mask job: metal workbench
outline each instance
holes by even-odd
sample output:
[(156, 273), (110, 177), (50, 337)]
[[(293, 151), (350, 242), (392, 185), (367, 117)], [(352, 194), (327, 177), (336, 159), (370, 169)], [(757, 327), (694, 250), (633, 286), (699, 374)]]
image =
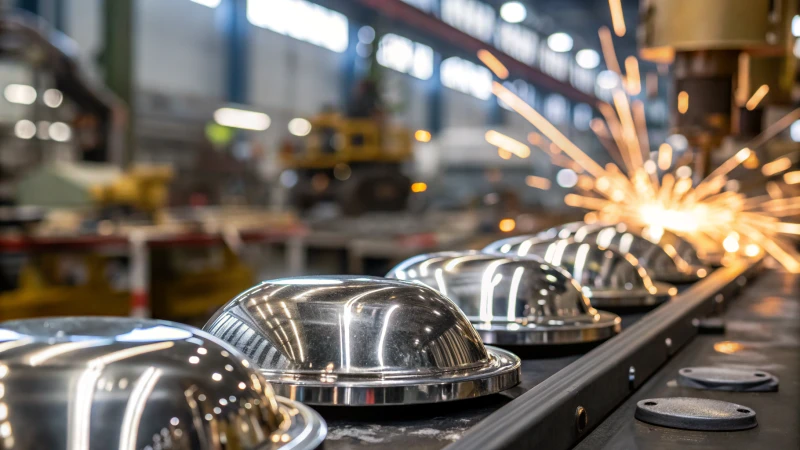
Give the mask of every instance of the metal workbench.
[[(348, 408), (318, 408), (328, 422), (329, 434), (325, 449), (377, 448), (438, 449), (449, 445), (453, 449), (544, 448), (679, 448), (692, 443), (708, 448), (746, 444), (751, 448), (799, 448), (797, 425), (800, 407), (797, 385), (800, 302), (800, 277), (769, 268), (759, 278), (760, 262), (753, 261), (717, 270), (704, 280), (682, 289), (680, 295), (669, 304), (647, 313), (623, 314), (623, 334), (593, 349), (571, 348), (571, 354), (565, 356), (556, 351), (524, 355), (522, 383), (509, 391), (480, 399), (428, 406)], [(687, 432), (646, 425), (632, 418), (636, 400), (652, 396), (677, 396), (681, 395), (724, 399), (748, 405), (757, 411), (761, 425), (751, 431), (732, 433)], [(747, 394), (743, 400), (734, 393), (691, 391), (675, 387), (674, 381), (678, 368), (688, 365), (746, 365), (769, 371), (782, 379), (779, 393)], [(724, 311), (728, 324), (727, 335), (697, 335), (697, 319)], [(746, 350), (734, 355), (719, 354), (713, 350), (713, 343), (726, 340), (740, 340)], [(579, 426), (576, 414), (578, 406), (588, 413), (586, 426)]]

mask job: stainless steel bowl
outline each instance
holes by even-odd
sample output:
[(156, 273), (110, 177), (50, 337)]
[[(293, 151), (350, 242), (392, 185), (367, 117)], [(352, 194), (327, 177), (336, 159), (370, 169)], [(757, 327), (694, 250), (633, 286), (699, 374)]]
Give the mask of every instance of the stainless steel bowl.
[(474, 251), (445, 252), (422, 255), (408, 259), (391, 270), (387, 277), (415, 281), (432, 287), (453, 300), (467, 316), (486, 343), (502, 345), (539, 345), (584, 343), (607, 339), (620, 331), (620, 318), (616, 315), (594, 309), (581, 291), (581, 286), (562, 269), (553, 266), (536, 257), (523, 257), (495, 255)]
[(644, 268), (640, 266), (635, 258), (628, 254), (624, 255), (614, 250), (598, 246), (597, 244), (575, 242), (568, 239), (535, 243), (528, 246), (518, 248), (517, 252), (520, 256), (533, 255), (539, 256), (549, 263), (564, 268), (582, 286), (582, 290), (594, 307), (603, 308), (638, 307), (649, 306), (662, 303), (677, 293), (677, 288), (669, 284), (653, 281)]
[(502, 391), (519, 383), (521, 361), (507, 351), (485, 346), (467, 319), (451, 301), (426, 286), (374, 277), (324, 276), (288, 278), (264, 282), (241, 294), (222, 308), (209, 321), (203, 329), (235, 346), (259, 366), (263, 374), (279, 394), (311, 404), (354, 406), (429, 403), (471, 398)]
[(532, 235), (520, 235), (511, 237), (493, 242), (483, 249), (484, 252), (489, 253), (514, 254), (520, 256), (524, 256), (529, 253), (528, 249), (534, 244), (550, 242), (561, 239), (582, 239), (582, 237), (601, 228), (601, 225), (587, 224), (584, 222), (571, 222), (548, 229)]
[(278, 448), (309, 449), (318, 447), (326, 435), (326, 425), (317, 413), (300, 403), (275, 396), (270, 386), (239, 352), (205, 333), (190, 327), (163, 321), (116, 318), (85, 318), (78, 317), (11, 321), (0, 324), (0, 448), (79, 449), (115, 448), (124, 449), (183, 449)]
[(602, 247), (613, 248), (621, 253), (632, 255), (648, 273), (652, 279), (670, 283), (688, 283), (696, 281), (706, 276), (709, 272), (708, 268), (699, 264), (695, 261), (688, 261), (682, 257), (674, 246), (669, 245), (661, 246), (631, 231), (624, 225), (618, 225), (614, 227), (604, 227), (585, 236), (580, 239), (575, 239), (580, 242), (596, 243)]

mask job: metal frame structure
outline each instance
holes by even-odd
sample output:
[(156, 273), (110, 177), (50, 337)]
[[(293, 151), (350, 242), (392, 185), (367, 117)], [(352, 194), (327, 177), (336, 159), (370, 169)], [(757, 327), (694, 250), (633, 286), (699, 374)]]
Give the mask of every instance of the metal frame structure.
[(665, 305), (652, 312), (619, 335), (598, 347), (478, 423), (458, 440), (446, 448), (450, 450), (475, 450), (525, 448), (567, 449), (573, 447), (696, 335), (698, 321), (720, 309), (724, 301), (737, 293), (761, 268), (761, 260), (737, 263), (717, 270), (705, 279), (696, 283)]

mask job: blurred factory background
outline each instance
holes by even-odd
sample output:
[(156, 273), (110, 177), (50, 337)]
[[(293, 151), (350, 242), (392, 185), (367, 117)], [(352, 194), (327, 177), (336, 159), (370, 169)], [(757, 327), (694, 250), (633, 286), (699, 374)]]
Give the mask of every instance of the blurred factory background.
[[(684, 169), (687, 178), (708, 173), (744, 142), (792, 108), (793, 60), (791, 69), (743, 60), (734, 52), (712, 65), (722, 83), (698, 84), (693, 56), (665, 58), (653, 38), (664, 39), (662, 25), (639, 0), (608, 2), (581, 0), (4, 0), (0, 4), (0, 191), (3, 224), (1, 318), (59, 314), (152, 314), (166, 318), (202, 317), (260, 278), (305, 273), (385, 273), (395, 260), (447, 246), (476, 247), (505, 234), (531, 232), (584, 215), (584, 211), (565, 205), (564, 195), (575, 190), (591, 191), (593, 181), (578, 165), (491, 92), (495, 80), (532, 106), (598, 164), (620, 163), (608, 148), (609, 132), (600, 120), (614, 90), (628, 81), (636, 122), (647, 121), (638, 138), (654, 151), (666, 141), (676, 162), (693, 148), (709, 149)], [(750, 91), (764, 83), (775, 86), (759, 108), (740, 108), (751, 96), (733, 102), (725, 91), (735, 81)], [(762, 56), (782, 60), (795, 42), (759, 28), (759, 39), (781, 50)], [(774, 156), (790, 153), (796, 166), (800, 124), (786, 130)], [(618, 60), (604, 62), (603, 33), (613, 36)], [(749, 79), (725, 77), (725, 69), (753, 64)], [(729, 127), (736, 120), (737, 137), (720, 139), (713, 125)], [(686, 114), (690, 97), (715, 118)], [(768, 19), (793, 17), (785, 11), (771, 11)], [(712, 130), (692, 127), (702, 122)]]

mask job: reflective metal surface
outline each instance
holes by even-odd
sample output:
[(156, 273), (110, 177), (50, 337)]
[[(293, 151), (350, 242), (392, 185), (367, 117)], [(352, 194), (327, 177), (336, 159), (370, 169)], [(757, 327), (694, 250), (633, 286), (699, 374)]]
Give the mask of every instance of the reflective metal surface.
[(624, 255), (612, 249), (601, 247), (593, 243), (580, 243), (565, 239), (535, 243), (521, 247), (517, 247), (515, 255), (521, 256), (534, 255), (541, 257), (548, 263), (564, 268), (580, 284), (585, 295), (590, 299), (592, 306), (601, 308), (634, 307), (654, 305), (665, 301), (677, 293), (677, 288), (664, 283), (652, 281), (645, 269), (640, 266), (635, 258), (629, 254)]
[(613, 314), (595, 310), (581, 291), (581, 286), (562, 269), (554, 267), (535, 257), (500, 256), (473, 251), (460, 252), (445, 252), (416, 256), (399, 264), (386, 276), (403, 280), (412, 280), (433, 287), (454, 301), (468, 317), (486, 343), (504, 345), (570, 344), (602, 340), (614, 335), (620, 331), (620, 318)]
[(572, 239), (580, 240), (588, 234), (602, 228), (602, 225), (591, 225), (584, 222), (572, 222), (566, 224), (560, 225), (532, 235), (519, 235), (493, 242), (482, 250), (487, 253), (514, 254), (521, 256), (531, 253), (528, 251), (533, 244), (551, 242), (556, 240), (574, 238)]
[(371, 405), (428, 403), (472, 398), (508, 389), (519, 382), (520, 360), (511, 353), (485, 346), (467, 319), (452, 302), (426, 286), (374, 277), (325, 276), (288, 278), (264, 282), (246, 291), (226, 305), (211, 318), (204, 329), (237, 347), (261, 368), (263, 374), (279, 394), (311, 404), (362, 406)]
[(121, 318), (82, 318), (78, 317), (11, 321), (0, 324), (0, 448), (81, 450), (117, 448), (125, 450), (144, 449), (314, 449), (325, 439), (326, 427), (319, 415), (304, 405), (274, 395), (270, 385), (249, 364), (240, 353), (199, 330), (170, 322)]
[(640, 265), (646, 269), (652, 279), (672, 283), (687, 283), (696, 281), (709, 273), (709, 269), (701, 265), (698, 265), (696, 260), (688, 261), (678, 253), (678, 249), (674, 245), (665, 243), (664, 247), (632, 232), (624, 225), (618, 225), (614, 227), (606, 227), (588, 234), (584, 237), (575, 239), (580, 242), (596, 243), (602, 247), (610, 247), (624, 254), (629, 254), (636, 258)]

